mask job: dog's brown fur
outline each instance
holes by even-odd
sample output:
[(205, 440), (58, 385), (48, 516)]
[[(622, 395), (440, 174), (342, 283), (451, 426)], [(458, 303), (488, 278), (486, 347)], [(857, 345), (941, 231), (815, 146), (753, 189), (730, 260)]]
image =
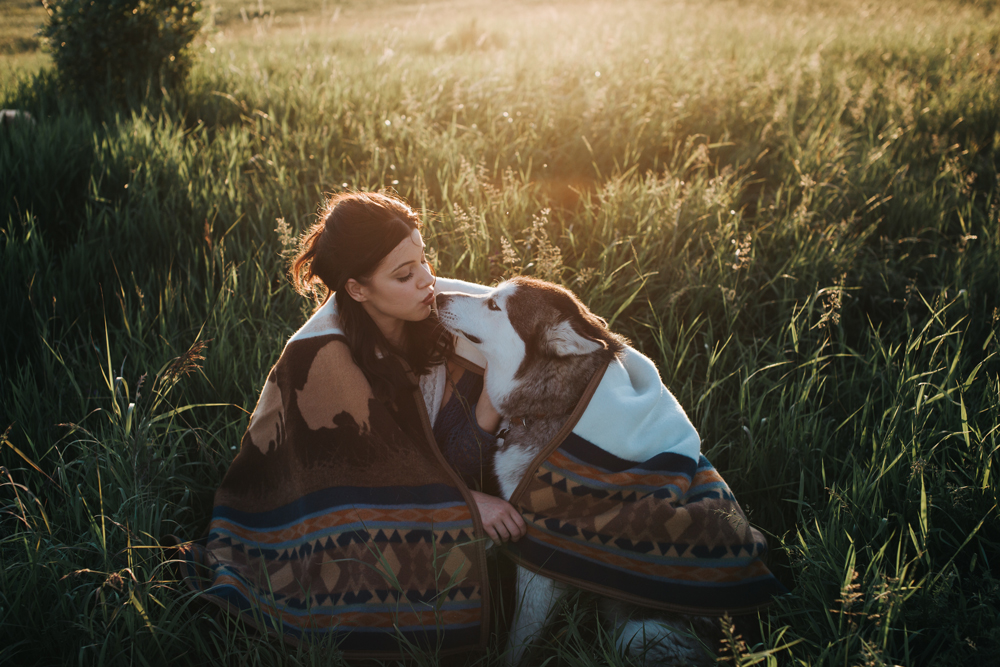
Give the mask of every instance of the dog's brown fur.
[[(541, 448), (547, 441), (541, 442), (542, 431), (555, 433), (575, 408), (594, 373), (622, 350), (627, 340), (608, 329), (604, 320), (591, 313), (572, 292), (556, 285), (532, 278), (520, 277), (511, 280), (520, 287), (507, 302), (511, 323), (525, 343), (526, 356), (517, 373), (518, 388), (509, 394), (498, 408), (502, 415), (509, 417), (527, 417), (532, 427), (512, 427), (505, 443)], [(549, 349), (546, 332), (553, 323), (566, 320), (580, 336), (601, 344), (604, 348), (588, 355), (554, 356)]]

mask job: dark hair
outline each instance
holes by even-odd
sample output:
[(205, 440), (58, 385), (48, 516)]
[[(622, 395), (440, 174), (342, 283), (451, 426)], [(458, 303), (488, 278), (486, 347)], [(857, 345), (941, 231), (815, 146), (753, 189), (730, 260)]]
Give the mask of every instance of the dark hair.
[(316, 296), (318, 287), (324, 304), (332, 294), (335, 298), (341, 325), (354, 360), (368, 379), (376, 396), (382, 400), (391, 400), (397, 391), (411, 387), (402, 368), (379, 359), (378, 350), (392, 352), (402, 357), (417, 375), (426, 374), (432, 366), (443, 362), (454, 350), (454, 339), (442, 328), (435, 312), (420, 322), (404, 322), (404, 349), (398, 349), (389, 342), (361, 304), (350, 297), (344, 286), (350, 278), (364, 284), (386, 256), (401, 242), (422, 226), (420, 218), (403, 200), (389, 194), (373, 192), (349, 192), (331, 196), (325, 203), (318, 222), (300, 236), (299, 249), (290, 266), (290, 277), (297, 291), (305, 296)]

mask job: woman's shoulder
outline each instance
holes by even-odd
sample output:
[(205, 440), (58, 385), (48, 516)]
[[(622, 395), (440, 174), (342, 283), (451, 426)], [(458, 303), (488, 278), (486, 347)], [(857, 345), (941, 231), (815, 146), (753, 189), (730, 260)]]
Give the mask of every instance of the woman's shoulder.
[(284, 378), (284, 383), (298, 387), (319, 377), (324, 377), (328, 380), (336, 378), (338, 382), (360, 383), (364, 382), (364, 375), (354, 360), (346, 339), (340, 332), (328, 332), (310, 336), (294, 337), (287, 342), (271, 371), (278, 378)]
[(360, 369), (355, 373), (351, 373), (351, 368), (357, 368), (338, 318), (334, 299), (330, 298), (287, 340), (271, 372), (280, 376), (304, 377), (315, 373), (320, 368), (340, 368), (341, 374), (348, 373), (355, 381), (360, 374)]
[(296, 341), (324, 336), (337, 335), (343, 335), (343, 330), (341, 326), (336, 306), (336, 301), (331, 294), (327, 300), (303, 325), (287, 342), (286, 346)]

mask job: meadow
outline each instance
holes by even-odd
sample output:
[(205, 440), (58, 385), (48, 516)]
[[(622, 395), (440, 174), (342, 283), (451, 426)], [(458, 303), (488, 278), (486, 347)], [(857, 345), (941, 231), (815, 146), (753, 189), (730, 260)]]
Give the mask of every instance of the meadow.
[[(989, 665), (1000, 650), (1000, 392), (1000, 8), (994, 0), (571, 2), (222, 0), (207, 5), (186, 88), (140, 108), (96, 116), (61, 96), (28, 19), (0, 30), (0, 107), (30, 110), (38, 123), (0, 129), (0, 664), (342, 664), (336, 648), (289, 647), (215, 614), (179, 586), (158, 541), (167, 534), (197, 539), (210, 516), (213, 492), (232, 459), (271, 363), (314, 307), (286, 281), (286, 260), (327, 192), (389, 188), (425, 212), (425, 236), (439, 274), (486, 283), (522, 273), (563, 283), (652, 360), (701, 433), (705, 453), (731, 485), (751, 521), (769, 537), (771, 568), (792, 592), (758, 617), (725, 624), (720, 662), (743, 665)], [(537, 654), (548, 665), (624, 665), (584, 596), (573, 596)], [(4, 0), (0, 12), (24, 11), (42, 21), (39, 8)], [(499, 649), (464, 664), (501, 665)]]

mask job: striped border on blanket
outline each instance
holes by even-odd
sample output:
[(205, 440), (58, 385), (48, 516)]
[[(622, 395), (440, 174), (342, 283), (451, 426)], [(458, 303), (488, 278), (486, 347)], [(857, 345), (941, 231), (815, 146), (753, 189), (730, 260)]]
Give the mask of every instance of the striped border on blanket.
[(207, 538), (181, 549), (182, 567), (189, 581), (199, 581), (203, 595), (239, 614), (253, 626), (300, 640), (313, 636), (327, 638), (333, 635), (342, 651), (398, 654), (403, 644), (445, 650), (476, 645), (481, 634), (482, 592), (479, 585), (462, 585), (470, 566), (474, 528), (470, 511), (457, 490), (443, 485), (416, 487), (331, 487), (303, 497), (287, 506), (253, 514), (217, 504)]
[(661, 609), (704, 614), (734, 613), (759, 608), (785, 590), (762, 561), (767, 543), (759, 532), (751, 528), (728, 486), (704, 456), (697, 460), (665, 452), (641, 463), (620, 459), (572, 432), (537, 468), (521, 496), (516, 501), (529, 526), (527, 536), (507, 545), (509, 553), (525, 567), (585, 588)]

